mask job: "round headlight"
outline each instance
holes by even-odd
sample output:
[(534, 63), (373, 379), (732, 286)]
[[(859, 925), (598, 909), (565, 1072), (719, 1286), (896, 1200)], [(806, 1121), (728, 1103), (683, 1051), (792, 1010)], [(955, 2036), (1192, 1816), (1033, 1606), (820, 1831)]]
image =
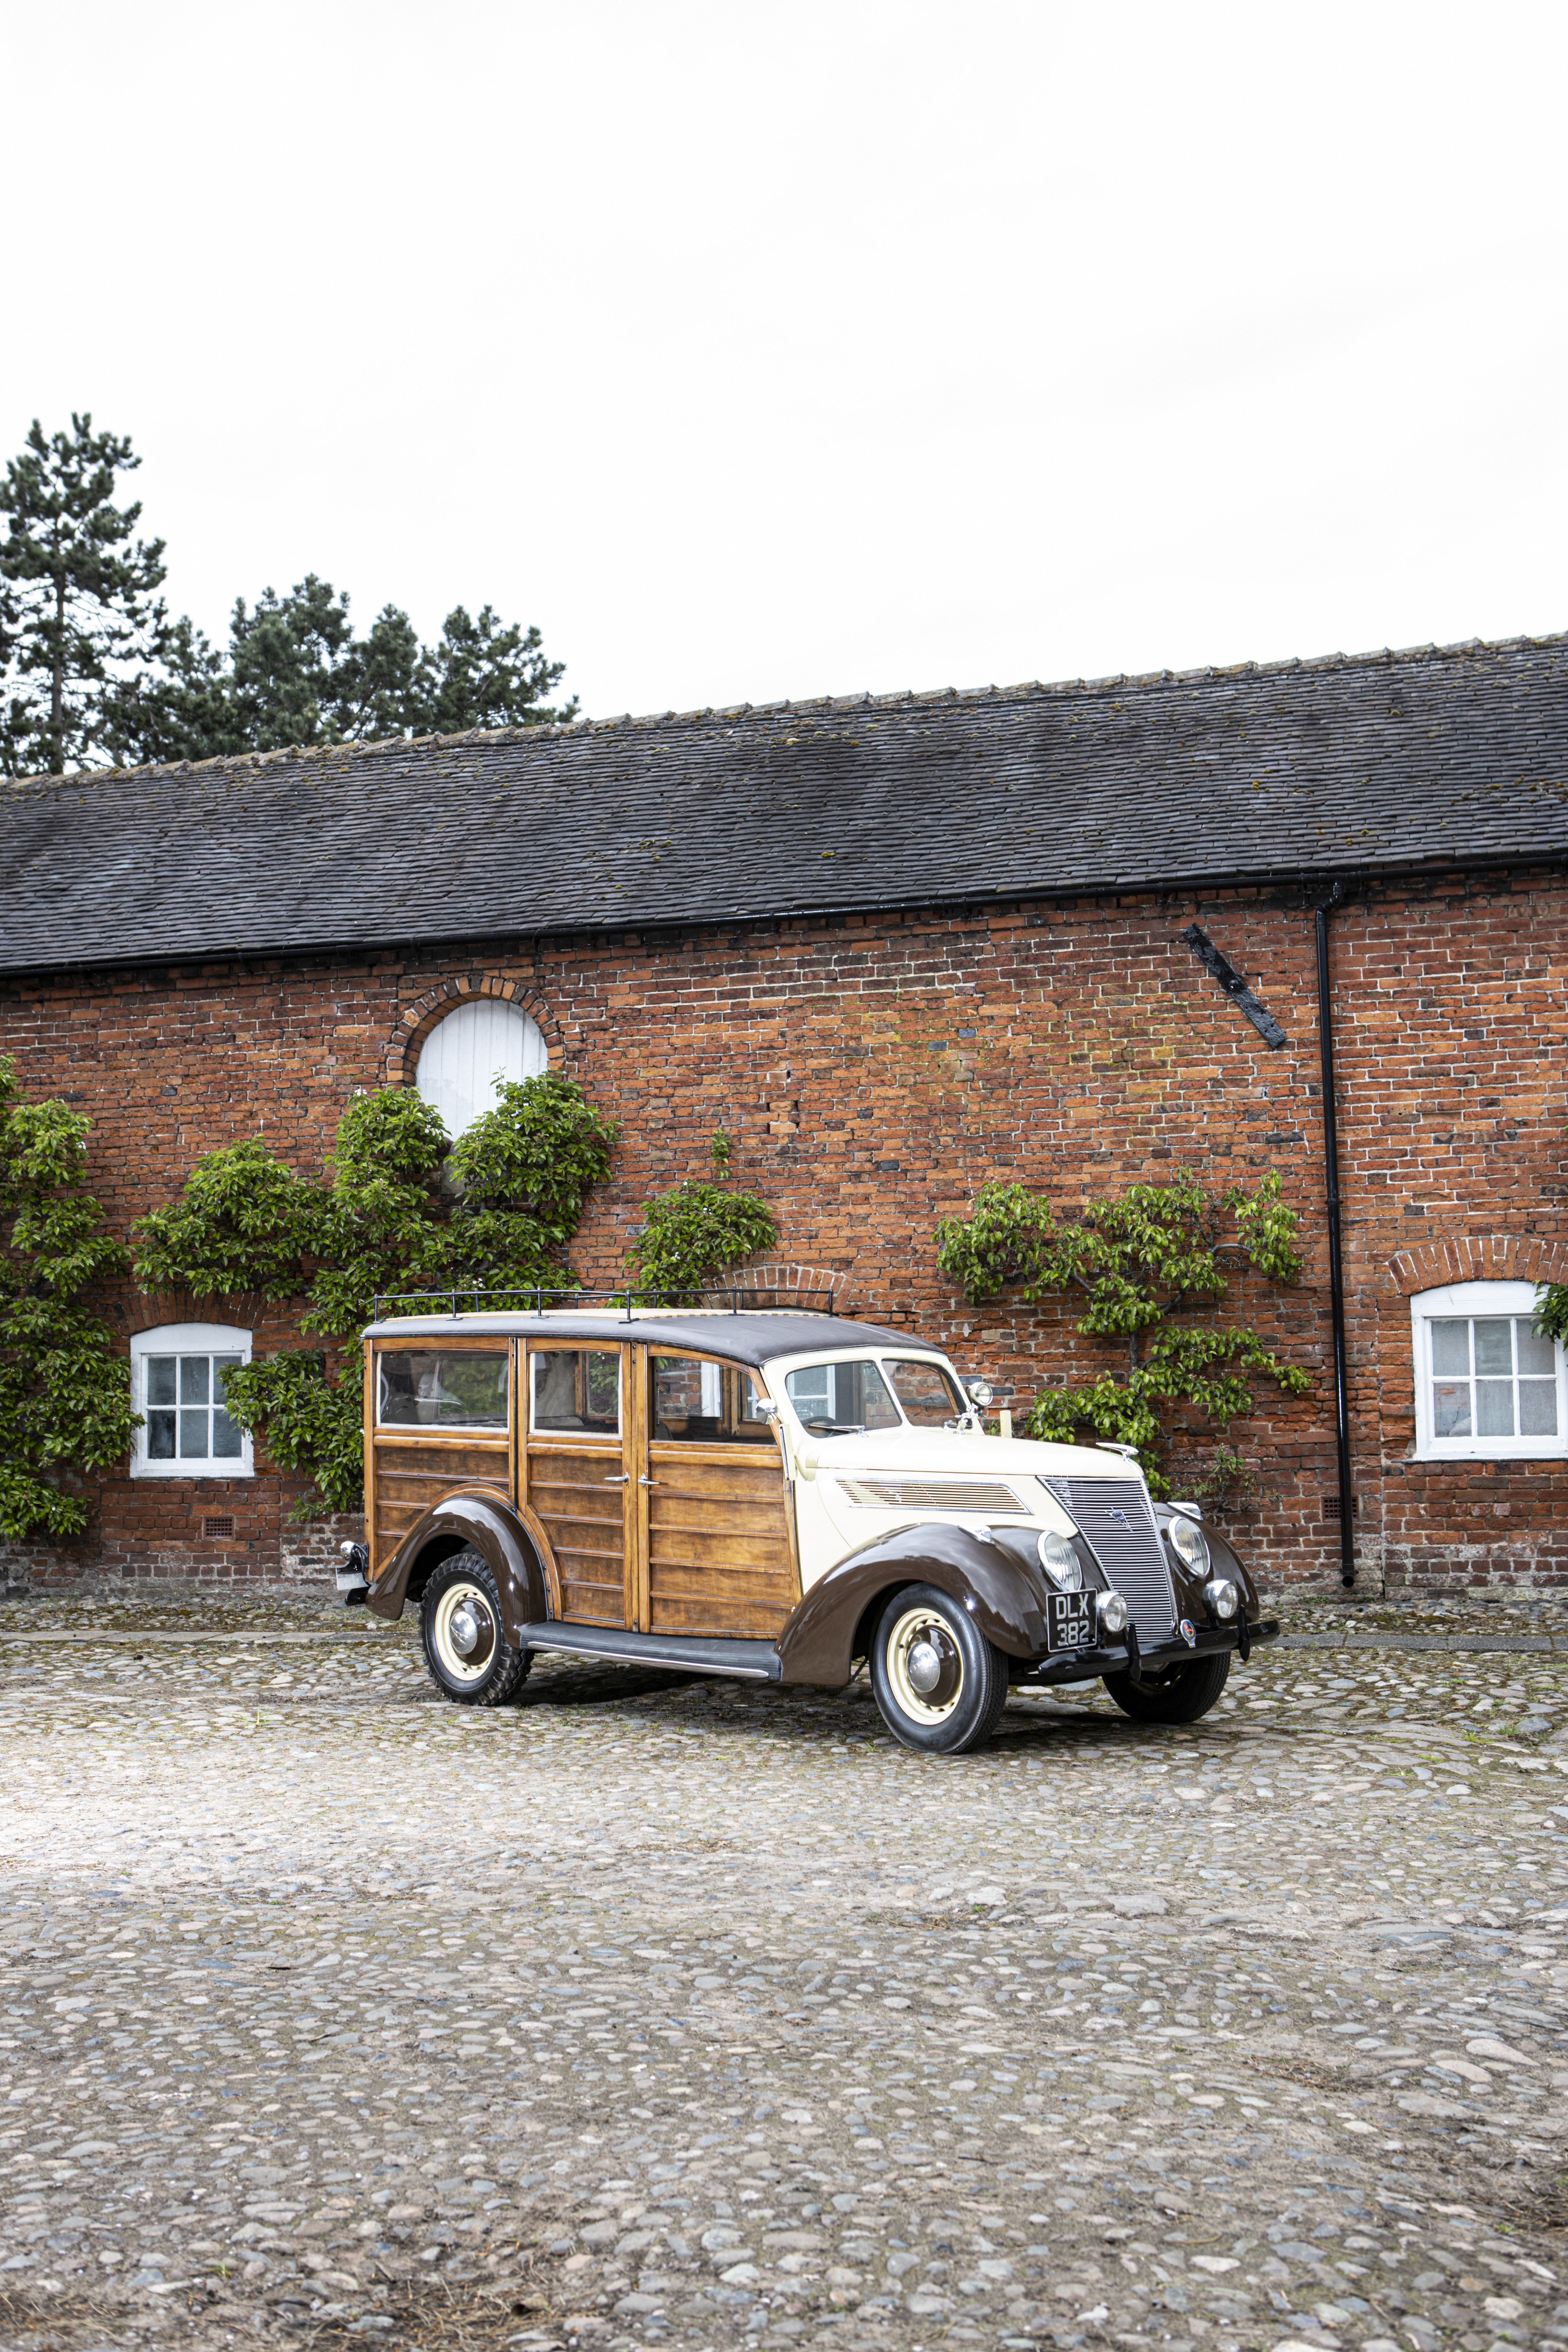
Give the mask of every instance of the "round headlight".
[(1182, 1516), (1173, 1516), (1167, 1523), (1166, 1532), (1173, 1549), (1186, 1570), (1194, 1576), (1206, 1575), (1210, 1562), (1209, 1548), (1202, 1529), (1195, 1521)]
[(1113, 1634), (1124, 1632), (1129, 1621), (1129, 1608), (1126, 1599), (1120, 1592), (1112, 1591), (1098, 1595), (1098, 1618), (1101, 1630)]
[(1048, 1530), (1038, 1536), (1037, 1551), (1042, 1567), (1057, 1590), (1065, 1592), (1081, 1590), (1083, 1581), (1082, 1567), (1075, 1548), (1068, 1538), (1054, 1530)]
[(1222, 1621), (1228, 1621), (1237, 1613), (1239, 1600), (1237, 1586), (1232, 1580), (1226, 1579), (1213, 1579), (1204, 1586), (1204, 1600), (1214, 1615)]

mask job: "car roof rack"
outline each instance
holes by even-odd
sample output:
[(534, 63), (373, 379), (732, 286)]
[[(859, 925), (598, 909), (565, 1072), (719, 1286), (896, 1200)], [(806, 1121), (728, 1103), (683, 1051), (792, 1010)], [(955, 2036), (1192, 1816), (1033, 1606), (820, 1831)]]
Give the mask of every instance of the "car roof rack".
[[(700, 1290), (620, 1286), (601, 1290), (573, 1287), (465, 1286), (447, 1290), (395, 1292), (374, 1295), (373, 1320), (380, 1322), (386, 1308), (446, 1313), (455, 1320), (464, 1314), (531, 1312), (542, 1317), (548, 1301), (556, 1312), (601, 1306), (624, 1310), (624, 1319), (630, 1323), (637, 1311), (656, 1315), (661, 1308), (688, 1313), (816, 1313), (838, 1320), (832, 1290), (811, 1292), (748, 1291), (738, 1287), (705, 1286)], [(465, 1308), (459, 1300), (473, 1302)]]

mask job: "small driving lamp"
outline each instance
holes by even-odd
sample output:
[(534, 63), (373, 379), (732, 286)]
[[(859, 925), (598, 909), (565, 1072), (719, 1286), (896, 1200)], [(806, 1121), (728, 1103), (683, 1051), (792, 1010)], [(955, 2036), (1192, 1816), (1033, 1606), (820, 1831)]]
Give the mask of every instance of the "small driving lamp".
[(1125, 1631), (1129, 1622), (1129, 1608), (1125, 1597), (1118, 1591), (1110, 1591), (1098, 1595), (1098, 1618), (1100, 1630), (1116, 1635)]
[(1222, 1621), (1228, 1621), (1237, 1615), (1239, 1604), (1239, 1593), (1234, 1580), (1215, 1578), (1206, 1582), (1203, 1589), (1204, 1600), (1213, 1615)]
[(981, 1378), (972, 1378), (964, 1381), (963, 1385), (964, 1391), (973, 1404), (982, 1409), (988, 1407), (993, 1401), (994, 1391), (992, 1384)]

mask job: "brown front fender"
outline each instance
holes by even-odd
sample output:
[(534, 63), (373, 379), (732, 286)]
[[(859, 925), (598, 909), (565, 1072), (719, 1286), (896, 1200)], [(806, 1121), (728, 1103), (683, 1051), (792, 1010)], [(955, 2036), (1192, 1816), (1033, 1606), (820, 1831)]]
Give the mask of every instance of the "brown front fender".
[(900, 1585), (931, 1583), (968, 1610), (980, 1632), (996, 1648), (1014, 1657), (1033, 1658), (1044, 1653), (1048, 1643), (1043, 1589), (1012, 1552), (952, 1523), (925, 1523), (879, 1538), (845, 1559), (809, 1589), (778, 1637), (783, 1683), (841, 1687), (849, 1681), (854, 1657), (863, 1654), (873, 1614)]
[(416, 1599), (432, 1568), (458, 1551), (471, 1549), (482, 1555), (496, 1580), (506, 1637), (516, 1647), (521, 1628), (549, 1617), (549, 1544), (531, 1512), (525, 1514), (499, 1495), (461, 1492), (446, 1496), (423, 1515), (370, 1587), (366, 1605), (385, 1619), (398, 1619), (412, 1588)]

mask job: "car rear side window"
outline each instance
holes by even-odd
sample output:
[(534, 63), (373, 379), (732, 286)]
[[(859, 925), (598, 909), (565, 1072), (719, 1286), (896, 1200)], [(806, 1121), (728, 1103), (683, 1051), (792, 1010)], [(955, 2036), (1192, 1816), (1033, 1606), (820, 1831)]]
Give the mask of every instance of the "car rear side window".
[(506, 1350), (442, 1350), (383, 1351), (378, 1358), (378, 1421), (382, 1426), (500, 1429), (508, 1427), (509, 1356)]
[(616, 1437), (620, 1432), (620, 1356), (618, 1350), (550, 1349), (531, 1351), (532, 1387), (531, 1429), (535, 1433), (569, 1433)]

